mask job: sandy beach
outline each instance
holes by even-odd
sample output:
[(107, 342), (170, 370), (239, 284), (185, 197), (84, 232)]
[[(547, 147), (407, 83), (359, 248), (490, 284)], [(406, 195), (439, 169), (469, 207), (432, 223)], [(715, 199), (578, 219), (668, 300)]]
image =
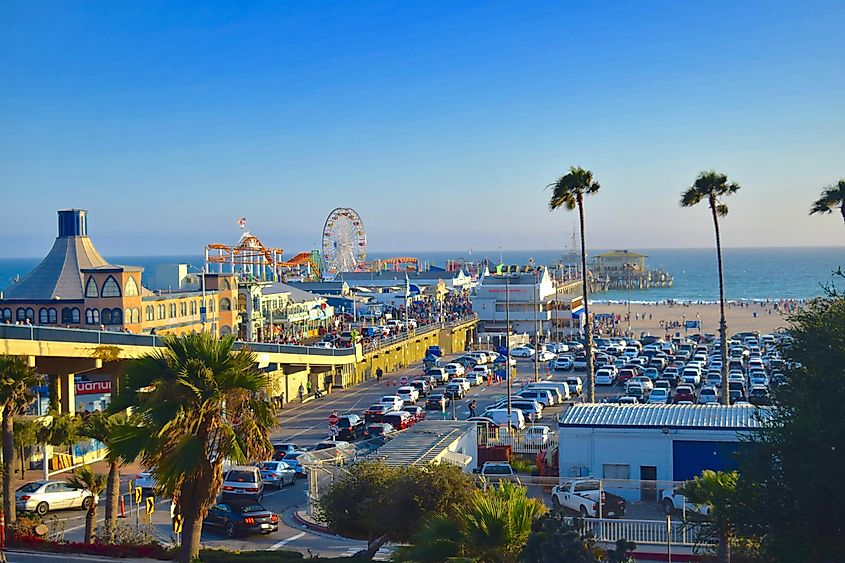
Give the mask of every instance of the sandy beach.
[[(644, 331), (658, 336), (666, 334), (665, 323), (678, 323), (678, 328), (670, 328), (669, 333), (674, 336), (676, 332), (682, 335), (698, 333), (699, 329), (684, 330), (684, 320), (701, 320), (701, 333), (718, 333), (719, 317), (719, 304), (664, 304), (642, 304), (632, 303), (630, 307), (631, 319), (631, 329), (635, 336), (639, 336)], [(770, 304), (752, 303), (743, 304), (731, 303), (726, 310), (728, 336), (738, 332), (757, 330), (762, 334), (772, 332), (787, 325), (785, 317)], [(590, 306), (591, 314), (610, 313), (620, 315), (619, 328), (624, 332), (627, 328), (626, 316), (629, 310), (627, 304), (601, 304), (597, 303)]]

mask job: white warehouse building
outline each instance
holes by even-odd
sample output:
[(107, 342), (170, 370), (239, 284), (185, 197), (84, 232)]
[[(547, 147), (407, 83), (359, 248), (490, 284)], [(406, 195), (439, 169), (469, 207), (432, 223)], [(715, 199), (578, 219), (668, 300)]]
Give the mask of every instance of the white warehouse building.
[[(559, 420), (559, 465), (561, 478), (582, 477), (644, 481), (684, 481), (700, 474), (703, 469), (731, 470), (736, 468), (734, 453), (747, 446), (740, 440), (762, 426), (761, 420), (770, 414), (770, 408), (747, 405), (650, 405), (576, 404), (562, 414)], [(655, 483), (641, 483), (636, 487), (617, 491), (630, 500), (657, 500)]]

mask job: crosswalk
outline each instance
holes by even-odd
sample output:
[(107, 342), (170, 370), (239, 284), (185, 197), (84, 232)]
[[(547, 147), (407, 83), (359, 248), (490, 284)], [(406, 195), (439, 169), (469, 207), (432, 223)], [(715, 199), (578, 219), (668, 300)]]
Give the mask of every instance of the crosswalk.
[[(379, 550), (375, 555), (373, 559), (375, 561), (389, 561), (393, 551), (393, 548), (389, 546), (382, 546)], [(351, 547), (342, 555), (348, 557), (353, 556), (365, 547)]]

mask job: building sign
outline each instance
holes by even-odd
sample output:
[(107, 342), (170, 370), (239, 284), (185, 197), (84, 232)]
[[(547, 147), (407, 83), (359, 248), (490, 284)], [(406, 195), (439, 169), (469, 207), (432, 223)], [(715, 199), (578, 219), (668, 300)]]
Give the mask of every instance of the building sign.
[(111, 393), (111, 381), (89, 381), (76, 383), (76, 395), (100, 394), (105, 393)]

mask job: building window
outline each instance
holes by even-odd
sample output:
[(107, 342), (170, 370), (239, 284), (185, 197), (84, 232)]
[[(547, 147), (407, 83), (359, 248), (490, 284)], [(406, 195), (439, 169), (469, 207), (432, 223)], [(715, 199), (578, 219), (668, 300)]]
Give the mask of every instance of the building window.
[(215, 310), (215, 300), (213, 299), (209, 299), (208, 302), (208, 313), (213, 313)]
[(71, 320), (72, 324), (80, 324), (81, 320), (80, 314), (80, 310), (79, 309), (74, 307), (71, 311)]
[(163, 303), (158, 306), (158, 320), (162, 320), (166, 318), (166, 307)]
[(131, 322), (135, 324), (140, 323), (140, 309), (138, 308), (132, 308), (132, 311)]
[(43, 308), (39, 310), (39, 324), (48, 324), (48, 310), (45, 308)]
[(5, 321), (11, 321), (12, 317), (12, 312), (10, 308), (3, 308), (0, 312), (0, 316), (2, 316), (2, 320)]
[(231, 333), (231, 328), (227, 325), (223, 325), (220, 329), (220, 335), (227, 335)]
[(187, 316), (187, 302), (181, 300), (180, 305), (180, 316), (183, 317)]
[(145, 315), (146, 321), (153, 321), (155, 318), (155, 311), (153, 306), (149, 305), (145, 307)]
[(57, 311), (55, 308), (52, 308), (48, 309), (48, 322), (51, 324), (56, 324), (57, 322)]
[(30, 321), (30, 322), (34, 322), (35, 320), (35, 313), (33, 308), (27, 307), (25, 311), (26, 319)]
[(16, 311), (16, 320), (21, 322), (25, 321), (26, 317), (26, 312), (25, 308), (18, 308)]
[(603, 464), (603, 478), (607, 479), (626, 480), (630, 479), (630, 466), (623, 464)]
[(100, 324), (100, 311), (97, 309), (86, 309), (86, 324)]
[(229, 291), (231, 290), (231, 286), (229, 282), (226, 278), (222, 278), (220, 287), (221, 291)]
[(133, 322), (132, 317), (133, 317), (131, 308), (127, 308), (124, 313), (124, 319), (126, 324), (130, 324)]
[(190, 304), (190, 314), (194, 317), (197, 313), (197, 302), (195, 301), (191, 301)]
[(101, 313), (102, 315), (102, 324), (107, 325), (111, 325), (112, 323), (112, 310), (108, 308), (104, 308)]
[(112, 324), (119, 325), (123, 324), (123, 316), (121, 308), (116, 308), (111, 310), (112, 316)]
[(125, 296), (135, 296), (139, 295), (139, 290), (137, 282), (135, 280), (133, 276), (129, 276), (126, 282), (124, 293)]
[(176, 305), (175, 303), (171, 303), (169, 307), (170, 318), (175, 318), (176, 316)]
[(101, 296), (105, 298), (110, 297), (120, 297), (121, 293), (120, 288), (114, 277), (110, 276), (106, 279), (103, 285), (102, 292)]
[(220, 300), (220, 310), (223, 311), (230, 311), (231, 309), (231, 303), (230, 299), (226, 298), (224, 298)]
[(88, 281), (86, 285), (85, 296), (87, 298), (98, 298), (99, 296), (97, 285), (93, 277), (89, 277)]
[(68, 307), (64, 307), (61, 311), (61, 320), (62, 324), (70, 324), (74, 321), (71, 320), (71, 309)]

